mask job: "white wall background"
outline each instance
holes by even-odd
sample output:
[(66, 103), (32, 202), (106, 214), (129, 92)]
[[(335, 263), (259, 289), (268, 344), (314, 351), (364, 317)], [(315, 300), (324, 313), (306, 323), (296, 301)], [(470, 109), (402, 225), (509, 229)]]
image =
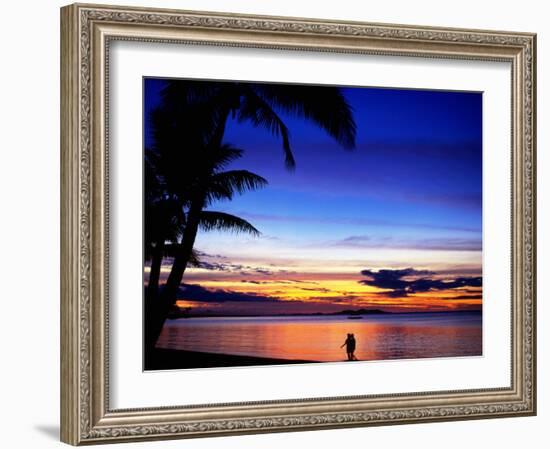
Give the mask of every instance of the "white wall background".
[[(56, 0), (25, 1), (2, 4), (0, 95), (0, 202), (0, 276), (1, 281), (0, 332), (1, 359), (0, 386), (1, 442), (4, 447), (58, 448), (59, 384), (59, 24), (59, 7), (64, 3)], [(550, 228), (550, 214), (545, 206), (548, 201), (550, 157), (546, 151), (550, 137), (544, 124), (550, 120), (550, 90), (547, 83), (550, 59), (550, 32), (547, 27), (550, 15), (545, 2), (533, 0), (514, 1), (502, 0), (463, 0), (459, 2), (389, 0), (382, 2), (282, 0), (162, 0), (131, 0), (132, 5), (383, 22), (526, 31), (538, 32), (539, 212), (538, 260), (539, 264), (538, 310), (539, 322), (539, 417), (339, 430), (149, 443), (147, 447), (210, 448), (265, 448), (310, 446), (385, 447), (462, 448), (466, 446), (512, 448), (523, 446), (540, 447), (550, 415), (548, 344), (550, 333), (544, 322), (550, 311), (546, 299), (550, 285), (548, 279), (550, 243), (546, 229)], [(146, 447), (132, 444), (123, 447)]]

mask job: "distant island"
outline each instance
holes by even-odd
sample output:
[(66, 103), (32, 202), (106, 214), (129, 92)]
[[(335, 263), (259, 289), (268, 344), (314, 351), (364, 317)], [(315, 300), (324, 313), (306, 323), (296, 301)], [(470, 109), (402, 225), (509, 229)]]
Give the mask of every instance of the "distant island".
[(353, 316), (376, 315), (414, 314), (429, 313), (481, 313), (481, 310), (446, 310), (424, 311), (412, 311), (408, 312), (398, 311), (390, 311), (379, 309), (368, 309), (364, 308), (356, 309), (347, 309), (335, 312), (330, 312), (300, 313), (263, 315), (243, 314), (221, 315), (205, 312), (193, 314), (190, 307), (182, 308), (175, 306), (169, 315), (167, 319), (192, 318), (219, 317), (255, 317), (270, 316), (274, 317), (327, 316)]
[(367, 315), (390, 314), (395, 312), (390, 312), (379, 309), (370, 309), (360, 308), (362, 309), (352, 310), (354, 309), (343, 310), (338, 312), (328, 313), (325, 315), (349, 315), (354, 316), (363, 315)]

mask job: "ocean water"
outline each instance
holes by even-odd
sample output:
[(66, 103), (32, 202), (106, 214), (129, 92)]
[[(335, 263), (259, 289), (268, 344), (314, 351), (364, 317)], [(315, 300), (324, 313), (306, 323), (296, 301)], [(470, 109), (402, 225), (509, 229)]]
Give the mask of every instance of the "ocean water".
[(482, 356), (482, 315), (478, 312), (447, 312), (443, 313), (421, 313), (366, 315), (359, 319), (350, 319), (346, 316), (290, 316), (268, 317), (217, 317), (183, 318), (166, 322), (157, 347), (171, 349), (285, 359), (316, 361), (341, 361), (346, 359), (345, 347), (340, 349), (346, 338), (347, 333), (354, 333), (357, 344), (355, 354), (358, 360), (376, 360), (471, 356)]

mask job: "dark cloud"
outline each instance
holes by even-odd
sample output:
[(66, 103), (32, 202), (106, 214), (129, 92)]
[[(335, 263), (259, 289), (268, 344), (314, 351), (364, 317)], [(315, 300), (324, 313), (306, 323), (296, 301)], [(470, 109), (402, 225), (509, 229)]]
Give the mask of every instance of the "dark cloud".
[(243, 279), (239, 282), (244, 283), (246, 283), (260, 285), (277, 283), (275, 284), (289, 284), (291, 283), (287, 281), (271, 280), (260, 280), (262, 281), (256, 280)]
[(209, 254), (199, 250), (195, 250), (196, 254), (200, 257), (212, 258), (217, 259), (228, 259), (227, 257), (219, 254)]
[(311, 281), (307, 280), (298, 280), (290, 279), (284, 282), (289, 283), (306, 284), (319, 284), (319, 282)]
[[(437, 271), (440, 276), (446, 275), (450, 277), (454, 277), (456, 275), (460, 275), (464, 276), (465, 275), (480, 276), (482, 272), (481, 267), (477, 266), (462, 266), (455, 268), (444, 268)], [(463, 290), (466, 292), (471, 292), (478, 293), (478, 290), (473, 289)]]
[(389, 297), (403, 297), (411, 293), (419, 293), (431, 291), (454, 289), (465, 287), (482, 287), (482, 277), (459, 277), (452, 279), (439, 279), (434, 277), (436, 273), (426, 270), (418, 270), (409, 268), (395, 270), (385, 269), (375, 271), (367, 269), (360, 272), (366, 279), (359, 281), (359, 283), (391, 291), (383, 293)]
[(436, 273), (425, 270), (416, 270), (412, 268), (408, 268), (404, 269), (399, 269), (395, 270), (387, 269), (383, 269), (376, 271), (367, 269), (360, 272), (362, 275), (367, 277), (367, 279), (359, 281), (360, 283), (385, 289), (402, 290), (409, 286), (410, 282), (402, 278), (413, 276), (432, 275)]
[(208, 289), (196, 284), (182, 284), (179, 290), (178, 298), (193, 301), (197, 301), (215, 303), (221, 303), (230, 301), (235, 302), (279, 302), (279, 298), (270, 297), (254, 293), (244, 293), (227, 290), (216, 289), (214, 290)]
[(295, 287), (297, 288), (304, 291), (310, 291), (326, 293), (332, 292), (332, 290), (325, 288), (315, 288), (299, 287)]
[(350, 236), (339, 241), (335, 243), (337, 245), (341, 244), (342, 246), (346, 244), (347, 243), (363, 243), (372, 242), (372, 238), (370, 236), (364, 235), (360, 235), (356, 236)]
[(202, 261), (197, 264), (198, 268), (200, 268), (213, 271), (229, 271), (229, 267), (228, 264)]
[(263, 267), (255, 267), (247, 265), (237, 264), (226, 262), (210, 262), (202, 260), (196, 267), (211, 271), (234, 272), (238, 272), (245, 276), (253, 274), (272, 275), (273, 271)]
[[(258, 285), (267, 284), (309, 284), (318, 285), (319, 283), (315, 281), (311, 281), (291, 280), (293, 279), (287, 280), (281, 280), (277, 279), (271, 280), (260, 280), (262, 281), (256, 280), (243, 279), (239, 282), (244, 283), (249, 283)], [(318, 289), (314, 290), (318, 291)]]

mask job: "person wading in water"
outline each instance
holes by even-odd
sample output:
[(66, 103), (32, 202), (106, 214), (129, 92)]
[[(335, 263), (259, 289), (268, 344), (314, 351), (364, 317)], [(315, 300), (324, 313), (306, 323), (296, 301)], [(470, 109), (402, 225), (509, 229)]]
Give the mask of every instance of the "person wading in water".
[(356, 346), (356, 341), (353, 333), (348, 333), (345, 341), (341, 346), (341, 348), (345, 346), (346, 346), (346, 350), (348, 361), (358, 360), (357, 359), (354, 353)]

